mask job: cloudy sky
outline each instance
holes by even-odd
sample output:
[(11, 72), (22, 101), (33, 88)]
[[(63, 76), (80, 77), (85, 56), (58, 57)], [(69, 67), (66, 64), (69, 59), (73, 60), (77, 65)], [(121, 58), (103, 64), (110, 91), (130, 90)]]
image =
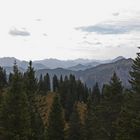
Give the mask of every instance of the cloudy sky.
[(68, 59), (84, 58), (95, 59), (107, 59), (114, 58), (118, 56), (122, 55), (126, 57), (135, 57), (135, 55), (138, 50), (137, 48), (140, 44), (140, 0), (0, 0), (0, 57), (11, 56), (18, 58), (22, 60), (33, 60), (49, 58)]

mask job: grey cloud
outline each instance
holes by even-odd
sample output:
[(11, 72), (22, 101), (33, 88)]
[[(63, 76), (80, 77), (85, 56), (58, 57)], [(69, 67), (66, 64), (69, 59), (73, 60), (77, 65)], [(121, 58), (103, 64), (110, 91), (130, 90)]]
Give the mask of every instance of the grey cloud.
[(12, 28), (14, 29), (10, 29), (9, 34), (13, 36), (24, 36), (22, 37), (30, 36), (30, 32), (29, 32), (25, 30), (27, 29), (23, 28), (19, 30), (20, 29)]
[(43, 36), (47, 36), (47, 34), (45, 33), (43, 33)]
[(117, 12), (116, 13), (112, 13), (113, 16), (119, 16), (121, 14)]
[(36, 19), (36, 21), (42, 21), (42, 19), (38, 19), (40, 18)]
[(92, 33), (93, 32), (99, 34), (123, 34), (128, 33), (134, 31), (140, 31), (140, 20), (127, 20), (129, 21), (125, 20), (127, 21), (110, 21), (102, 23), (97, 24), (95, 25), (80, 27), (75, 28), (76, 30), (80, 30), (84, 32)]
[(99, 45), (103, 45), (102, 44), (101, 42), (93, 42), (87, 41), (84, 41), (77, 43), (81, 45), (82, 44), (93, 45), (97, 45), (95, 46)]
[(96, 42), (95, 45), (101, 45), (103, 43), (99, 42)]

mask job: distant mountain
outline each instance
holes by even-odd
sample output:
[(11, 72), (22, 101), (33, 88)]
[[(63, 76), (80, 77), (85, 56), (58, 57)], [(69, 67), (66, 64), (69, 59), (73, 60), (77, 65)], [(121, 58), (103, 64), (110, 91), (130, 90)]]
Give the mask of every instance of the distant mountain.
[(77, 72), (76, 76), (86, 83), (89, 87), (91, 87), (97, 82), (98, 82), (100, 87), (104, 86), (102, 85), (109, 82), (111, 77), (112, 77), (113, 73), (116, 72), (118, 76), (121, 80), (123, 84), (124, 87), (130, 87), (130, 85), (128, 81), (130, 78), (129, 71), (131, 70), (132, 62), (133, 62), (132, 59), (120, 59), (122, 60), (118, 60), (118, 61), (106, 64), (102, 64), (96, 67), (82, 71)]
[[(104, 63), (108, 63), (117, 61), (118, 60), (123, 59), (123, 57), (119, 56), (121, 57), (118, 57), (112, 60), (96, 60), (84, 59), (78, 58), (80, 59), (70, 60), (64, 60), (52, 59), (48, 59), (33, 61), (33, 65), (36, 70), (41, 69), (49, 69), (47, 68), (51, 69), (62, 68), (71, 70), (75, 70), (75, 71), (88, 69)], [(0, 58), (0, 66), (7, 67), (12, 67), (15, 61), (16, 61), (17, 65), (23, 69), (27, 69), (28, 65), (28, 62), (26, 61), (22, 61), (13, 57), (2, 57), (4, 58)]]
[[(115, 71), (119, 77), (122, 81), (124, 87), (130, 87), (130, 85), (128, 81), (130, 79), (129, 72), (131, 69), (132, 63), (132, 59), (120, 59), (122, 60), (118, 60), (118, 61), (106, 64), (102, 64), (92, 68), (84, 70), (85, 71), (74, 71), (61, 68), (53, 69), (48, 69), (40, 70), (36, 71), (37, 78), (38, 76), (39, 78), (40, 74), (46, 75), (44, 74), (49, 73), (51, 77), (55, 74), (59, 77), (61, 76), (59, 75), (63, 75), (63, 78), (66, 75), (73, 74), (75, 75), (77, 79), (81, 79), (84, 82), (90, 87), (91, 87), (97, 82), (98, 82), (100, 87), (104, 86), (102, 85), (109, 82), (111, 77)], [(80, 65), (78, 66), (82, 66), (84, 65)]]
[[(71, 71), (71, 67), (73, 69), (73, 67), (77, 67), (79, 65), (83, 65), (83, 67), (80, 67), (82, 68), (78, 70), (83, 70), (83, 69), (84, 65), (85, 67), (84, 69), (89, 68), (89, 66), (93, 67), (98, 65), (102, 63), (98, 61), (100, 60), (81, 59), (79, 58), (80, 59), (70, 60), (66, 60), (50, 59), (46, 59), (42, 60), (34, 61), (36, 63), (40, 63), (47, 67), (51, 69), (59, 68), (70, 69)], [(76, 71), (77, 69), (74, 68)]]
[(122, 56), (120, 56), (112, 60), (111, 61), (111, 62), (115, 62), (122, 59), (126, 59)]
[(57, 75), (57, 76), (59, 79), (62, 74), (63, 77), (67, 75), (67, 76), (71, 74), (77, 75), (76, 74), (76, 72), (74, 71), (61, 68), (58, 68), (54, 69), (43, 69), (36, 71), (36, 75), (38, 79), (42, 73), (42, 77), (43, 76), (47, 73), (49, 73), (49, 74), (51, 78), (55, 75)]
[(78, 65), (67, 68), (68, 70), (77, 71), (81, 70), (85, 70), (92, 67), (91, 65), (86, 66), (81, 64), (78, 64)]
[[(2, 57), (4, 58), (0, 58), (0, 66), (8, 68), (13, 67), (15, 60), (19, 68), (20, 67), (22, 69), (27, 69), (28, 65), (28, 62), (26, 61), (22, 61), (17, 59), (13, 57)], [(47, 67), (40, 63), (37, 63), (33, 62), (33, 66), (36, 70), (43, 69), (47, 68)]]
[[(90, 87), (92, 87), (97, 81), (98, 83), (101, 88), (104, 83), (108, 83), (114, 71), (115, 71), (122, 81), (122, 82), (125, 87), (129, 87), (130, 85), (128, 81), (130, 79), (129, 72), (131, 69), (132, 63), (132, 59), (127, 59), (120, 57), (110, 61), (110, 64), (109, 61), (105, 64), (101, 64), (97, 62), (90, 62), (88, 60), (84, 60), (84, 63), (86, 64), (78, 64), (68, 68), (69, 69), (63, 68), (61, 68), (49, 69), (45, 67), (47, 66), (39, 62), (33, 62), (33, 66), (35, 67), (36, 73), (36, 77), (37, 75), (38, 79), (41, 74), (44, 75), (47, 73), (49, 73), (51, 77), (55, 74), (56, 74), (59, 78), (62, 74), (64, 78), (65, 74), (66, 75), (74, 74), (75, 75), (77, 79), (81, 79), (84, 82)], [(4, 67), (6, 70), (8, 75), (11, 71), (12, 73), (13, 68), (12, 68), (15, 61), (15, 59), (19, 67), (20, 71), (25, 72), (26, 68), (27, 70), (28, 62), (24, 61), (21, 61), (13, 57), (12, 58), (8, 57), (4, 57), (6, 58), (0, 58), (0, 65)], [(47, 62), (48, 64), (52, 62), (54, 63), (52, 65), (61, 67), (62, 66), (66, 67), (69, 64), (66, 64), (70, 62), (69, 66), (70, 65), (75, 64), (77, 63), (73, 61), (75, 60), (64, 61), (62, 64), (63, 61), (57, 60), (52, 60)], [(78, 62), (83, 61), (82, 59), (79, 59)], [(54, 65), (55, 63), (54, 62), (60, 62), (55, 65)], [(89, 62), (89, 63), (85, 63), (85, 62)], [(90, 64), (94, 64), (94, 66), (92, 65)]]

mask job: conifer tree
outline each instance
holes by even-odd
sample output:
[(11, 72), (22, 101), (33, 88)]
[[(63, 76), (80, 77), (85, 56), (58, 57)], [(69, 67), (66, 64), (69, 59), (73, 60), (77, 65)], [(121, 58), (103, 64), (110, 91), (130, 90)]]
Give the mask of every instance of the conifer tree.
[(53, 91), (56, 92), (57, 91), (59, 86), (59, 82), (57, 76), (55, 74), (53, 77)]
[(29, 139), (31, 135), (31, 126), (29, 108), (29, 103), (26, 95), (23, 89), (23, 81), (21, 73), (18, 70), (16, 63), (14, 65), (13, 72), (14, 72), (11, 80), (11, 85), (6, 96), (4, 101), (3, 101), (0, 113), (0, 119), (2, 130), (1, 134), (5, 140), (29, 140)]
[(130, 84), (131, 82), (133, 92), (140, 94), (140, 53), (137, 53), (137, 56), (135, 60), (133, 60), (132, 71), (130, 73), (131, 77)]
[(92, 98), (94, 105), (96, 105), (100, 103), (100, 95), (101, 97), (100, 90), (98, 84), (97, 82), (93, 88), (92, 94)]
[(39, 94), (44, 95), (45, 93), (44, 87), (44, 83), (43, 78), (41, 73), (40, 78), (38, 84), (38, 86)]
[(92, 99), (93, 98), (89, 98), (88, 103), (87, 113), (86, 116), (84, 128), (84, 137), (85, 139), (83, 140), (95, 140), (102, 139), (100, 140), (104, 139), (105, 140), (105, 138), (101, 129), (100, 119), (99, 117), (97, 106), (99, 106), (99, 104), (96, 104), (95, 106), (95, 104)]
[(32, 139), (35, 140), (43, 140), (44, 138), (44, 127), (43, 122), (40, 115), (36, 105), (35, 98), (36, 98), (37, 84), (37, 79), (35, 77), (35, 72), (33, 66), (32, 68), (32, 63), (30, 60), (29, 65), (29, 66), (26, 73), (24, 75), (24, 82), (25, 90), (27, 94), (29, 103), (29, 109), (31, 110), (29, 110), (31, 118), (31, 122), (32, 136), (29, 138), (32, 140)]
[(47, 92), (51, 90), (51, 88), (50, 77), (48, 73), (44, 76), (44, 83), (43, 87), (44, 85), (44, 90), (46, 93), (47, 95)]
[(132, 71), (130, 72), (131, 78), (130, 82), (132, 86), (132, 89), (130, 93), (126, 93), (125, 96), (124, 105), (118, 119), (117, 118), (116, 125), (116, 129), (117, 133), (116, 136), (116, 140), (121, 140), (119, 139), (128, 140), (138, 140), (140, 137), (140, 103), (140, 53), (137, 53), (137, 57), (134, 61), (133, 59)]
[(106, 91), (103, 91), (104, 94), (101, 100), (100, 104), (95, 107), (95, 114), (97, 119), (99, 130), (97, 134), (96, 132), (96, 137), (98, 137), (100, 139), (109, 140), (107, 139), (114, 140), (115, 138), (116, 133), (115, 131), (114, 124), (116, 121), (118, 117), (121, 110), (122, 105), (123, 93), (123, 88), (120, 80), (117, 76), (115, 72), (112, 77), (109, 85), (104, 86), (104, 90)]
[(73, 113), (71, 115), (69, 123), (68, 136), (68, 140), (82, 140), (83, 139), (82, 134), (82, 126), (80, 120), (80, 118), (76, 105), (74, 105)]
[(59, 96), (57, 95), (55, 95), (53, 103), (51, 109), (48, 120), (48, 124), (49, 122), (47, 129), (47, 134), (46, 139), (49, 140), (64, 140), (64, 124), (63, 113), (62, 108), (60, 102)]
[(7, 81), (6, 72), (1, 66), (0, 68), (0, 90), (1, 92), (6, 85), (7, 85)]

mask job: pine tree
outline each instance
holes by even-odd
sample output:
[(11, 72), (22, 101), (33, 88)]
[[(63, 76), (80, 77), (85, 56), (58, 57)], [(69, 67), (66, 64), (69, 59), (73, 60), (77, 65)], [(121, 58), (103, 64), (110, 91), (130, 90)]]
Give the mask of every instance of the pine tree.
[(72, 112), (69, 123), (68, 136), (68, 140), (82, 140), (83, 139), (82, 134), (82, 124), (81, 126), (80, 118), (76, 105), (75, 105), (73, 110), (73, 114)]
[(44, 95), (45, 93), (44, 87), (44, 83), (43, 78), (41, 73), (40, 78), (38, 84), (38, 89), (39, 87), (38, 91), (39, 89), (39, 94)]
[(32, 63), (30, 60), (29, 65), (29, 66), (26, 73), (24, 75), (24, 83), (25, 91), (26, 91), (29, 103), (29, 109), (31, 110), (29, 110), (31, 118), (31, 122), (32, 136), (29, 138), (32, 140), (43, 140), (44, 138), (44, 127), (43, 122), (40, 115), (36, 105), (35, 98), (36, 98), (37, 84), (37, 79), (35, 77), (35, 72), (33, 66), (32, 68)]
[(96, 137), (98, 137), (98, 139), (102, 139), (107, 140), (105, 139), (114, 140), (115, 138), (116, 133), (115, 131), (114, 124), (116, 121), (118, 117), (121, 110), (122, 105), (123, 93), (123, 88), (120, 80), (117, 76), (115, 72), (112, 77), (109, 85), (104, 86), (104, 92), (103, 90), (104, 95), (100, 97), (102, 98), (101, 99), (100, 104), (98, 104), (95, 108), (95, 116), (97, 119), (98, 125), (95, 125), (99, 127), (98, 130), (99, 130), (97, 134), (96, 132)]
[(50, 77), (48, 73), (44, 76), (44, 90), (46, 93), (47, 95), (47, 92), (51, 90), (51, 88)]
[(14, 71), (12, 78), (11, 85), (6, 95), (5, 99), (2, 104), (0, 115), (0, 123), (2, 128), (1, 131), (2, 131), (1, 134), (5, 140), (29, 140), (29, 138), (31, 134), (31, 126), (29, 108), (29, 103), (26, 95), (23, 89), (23, 81), (21, 73), (18, 70), (16, 63), (15, 63), (13, 71)]
[(135, 60), (133, 60), (132, 71), (130, 73), (131, 77), (130, 84), (131, 82), (133, 92), (140, 94), (140, 53), (137, 53), (137, 56)]
[(0, 68), (0, 91), (7, 85), (7, 81), (6, 72), (1, 66)]
[(54, 99), (51, 109), (48, 120), (49, 125), (48, 123), (47, 134), (47, 140), (64, 140), (64, 124), (63, 113), (59, 98), (59, 97), (57, 94), (54, 98)]
[(116, 132), (117, 130), (116, 140), (121, 140), (119, 139), (126, 140), (139, 140), (140, 136), (140, 102), (140, 53), (137, 53), (137, 57), (134, 61), (133, 59), (132, 71), (130, 72), (131, 78), (130, 82), (132, 86), (132, 91), (130, 93), (126, 93), (124, 97), (125, 97), (124, 104), (124, 105), (118, 119), (117, 118), (116, 125)]
[(97, 82), (93, 88), (92, 94), (92, 98), (94, 105), (96, 105), (100, 103), (100, 95), (101, 97), (100, 90), (98, 84)]
[(89, 98), (88, 103), (87, 113), (86, 116), (84, 128), (84, 137), (85, 139), (83, 140), (96, 140), (100, 139), (102, 140), (102, 139), (106, 140), (104, 136), (104, 134), (101, 129), (101, 124), (99, 116), (99, 109), (96, 103), (96, 106), (95, 104), (92, 99), (93, 98)]
[(59, 86), (59, 82), (57, 76), (55, 74), (53, 77), (53, 91), (56, 92), (57, 91)]

